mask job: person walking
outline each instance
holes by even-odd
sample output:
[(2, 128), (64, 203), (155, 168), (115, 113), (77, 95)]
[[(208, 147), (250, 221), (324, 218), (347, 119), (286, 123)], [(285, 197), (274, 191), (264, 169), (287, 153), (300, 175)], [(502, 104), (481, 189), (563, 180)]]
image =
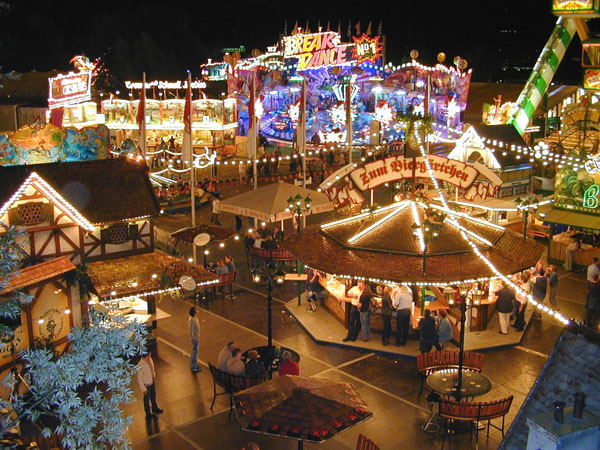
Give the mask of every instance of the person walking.
[(404, 285), (400, 286), (398, 285), (393, 290), (391, 295), (393, 306), (396, 310), (396, 321), (397, 329), (395, 346), (402, 346), (406, 345), (410, 324), (411, 307), (413, 302), (413, 295), (412, 291), (409, 287)]
[(196, 307), (190, 307), (189, 314), (188, 325), (192, 348), (192, 352), (190, 362), (190, 367), (192, 372), (195, 373), (199, 372), (201, 370), (197, 360), (199, 343), (200, 335), (200, 326), (197, 317), (196, 318), (197, 311)]
[(383, 289), (382, 301), (381, 314), (383, 322), (382, 345), (386, 346), (389, 345), (389, 340), (391, 336), (391, 321), (393, 309), (392, 305), (392, 301), (390, 295), (392, 291), (391, 287), (387, 286)]
[(496, 309), (499, 314), (500, 329), (499, 333), (504, 335), (508, 334), (508, 328), (510, 320), (510, 315), (513, 310), (513, 303), (515, 300), (515, 296), (513, 291), (508, 288), (504, 280), (502, 280), (502, 288), (496, 292)]
[(210, 223), (212, 224), (221, 225), (221, 223), (219, 220), (219, 205), (220, 201), (217, 194), (214, 194), (212, 198), (212, 213), (210, 219)]
[(137, 380), (143, 395), (143, 401), (146, 418), (151, 418), (155, 414), (159, 414), (164, 411), (157, 405), (155, 382), (156, 376), (154, 364), (150, 352), (143, 354), (137, 366)]
[[(543, 305), (546, 295), (547, 291), (548, 278), (546, 276), (545, 270), (543, 268), (538, 271), (538, 273), (533, 280), (532, 289), (532, 294), (535, 300)], [(541, 320), (541, 315), (538, 311), (534, 311), (534, 317)]]
[(360, 314), (358, 307), (360, 303), (359, 300), (365, 287), (365, 281), (359, 280), (356, 286), (349, 289), (347, 293), (347, 297), (354, 298), (357, 300), (352, 301), (350, 308), (348, 328), (347, 336), (343, 340), (344, 342), (349, 341), (354, 341), (356, 340), (361, 329)]
[(551, 264), (549, 267), (548, 278), (548, 284), (550, 288), (549, 301), (552, 306), (556, 309), (558, 308), (557, 299), (556, 300), (558, 284), (559, 281), (557, 269), (555, 264)]

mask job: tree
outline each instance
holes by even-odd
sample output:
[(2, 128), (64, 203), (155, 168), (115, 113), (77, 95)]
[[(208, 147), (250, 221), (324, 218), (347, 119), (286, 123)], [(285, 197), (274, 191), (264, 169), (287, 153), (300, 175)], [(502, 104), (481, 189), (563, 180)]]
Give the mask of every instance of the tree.
[[(73, 328), (68, 337), (70, 350), (58, 356), (49, 349), (24, 350), (20, 355), (25, 367), (23, 377), (28, 380), (30, 390), (23, 396), (15, 391), (16, 373), (12, 370), (2, 382), (9, 396), (0, 400), (0, 438), (10, 436), (12, 430), (23, 420), (30, 420), (41, 425), (45, 436), (56, 434), (61, 436), (61, 444), (66, 448), (129, 448), (125, 433), (132, 417), (124, 417), (120, 405), (132, 401), (131, 378), (136, 369), (133, 359), (145, 350), (147, 330), (141, 323), (125, 323), (123, 319), (95, 311), (92, 306), (89, 316), (89, 326), (82, 328)], [(4, 290), (16, 273), (24, 254), (18, 243), (19, 231), (0, 224), (5, 231), (0, 237), (0, 293)], [(22, 303), (30, 300), (29, 296), (14, 290), (9, 298), (0, 303), (0, 346), (10, 345), (15, 333), (5, 319), (18, 317)], [(56, 425), (44, 425), (50, 417)]]

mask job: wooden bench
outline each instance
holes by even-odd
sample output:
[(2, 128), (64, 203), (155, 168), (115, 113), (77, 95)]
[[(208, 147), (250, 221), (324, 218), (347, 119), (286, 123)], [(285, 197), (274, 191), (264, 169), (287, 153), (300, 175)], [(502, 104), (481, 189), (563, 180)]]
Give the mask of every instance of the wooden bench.
[[(231, 300), (233, 300), (233, 291), (232, 287), (236, 277), (236, 271), (232, 271), (234, 272), (229, 272), (225, 274), (218, 275), (218, 282), (211, 286), (212, 289), (213, 299), (216, 298), (217, 288), (223, 288), (229, 285), (229, 295)], [(225, 288), (221, 292), (223, 301), (225, 297)]]
[[(423, 389), (425, 378), (432, 373), (440, 370), (452, 368), (458, 368), (460, 351), (434, 351), (432, 352), (417, 354), (417, 370), (421, 378), (419, 398)], [(479, 372), (482, 370), (484, 354), (472, 351), (464, 351), (463, 368), (469, 370)]]
[(378, 446), (374, 444), (374, 442), (369, 439), (364, 435), (363, 434), (359, 434), (357, 441), (356, 448), (356, 450), (379, 450)]
[[(489, 430), (490, 426), (500, 430), (504, 439), (504, 433), (505, 415), (509, 412), (513, 399), (512, 395), (500, 400), (487, 402), (458, 402), (454, 400), (439, 399), (439, 414), (444, 420), (444, 433), (442, 445), (443, 449), (448, 431), (448, 421), (471, 422), (470, 433), (470, 443), (474, 430), (476, 438), (476, 448), (478, 448), (478, 431), (477, 422), (487, 420), (487, 437), (489, 437)], [(498, 426), (491, 424), (491, 420), (502, 417), (502, 425)]]
[[(213, 392), (214, 394), (210, 409), (212, 410), (217, 396), (220, 395), (229, 395), (229, 421), (231, 418), (231, 413), (233, 406), (233, 394), (261, 383), (266, 380), (266, 376), (258, 377), (251, 377), (236, 375), (221, 371), (209, 363), (209, 367), (213, 380)], [(217, 385), (224, 389), (224, 392), (217, 393)]]

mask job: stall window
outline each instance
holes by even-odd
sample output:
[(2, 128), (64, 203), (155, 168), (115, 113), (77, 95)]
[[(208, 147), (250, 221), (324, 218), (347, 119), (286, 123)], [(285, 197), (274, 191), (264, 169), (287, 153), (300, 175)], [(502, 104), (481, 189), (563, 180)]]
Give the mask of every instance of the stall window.
[(500, 189), (500, 198), (503, 198), (508, 197), (513, 195), (513, 188), (511, 187), (506, 187), (508, 188), (504, 188)]
[(527, 192), (528, 188), (528, 185), (522, 185), (514, 188), (514, 195), (522, 194)]

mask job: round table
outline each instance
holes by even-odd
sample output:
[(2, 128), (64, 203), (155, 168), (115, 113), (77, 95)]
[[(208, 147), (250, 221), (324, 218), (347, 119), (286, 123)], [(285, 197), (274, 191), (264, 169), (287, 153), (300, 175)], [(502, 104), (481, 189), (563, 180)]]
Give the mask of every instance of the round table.
[[(300, 361), (300, 357), (298, 353), (288, 348), (284, 347), (273, 346), (273, 358), (271, 368), (272, 372), (278, 371), (279, 362), (281, 361), (283, 352), (286, 351), (290, 352), (292, 360), (298, 363)], [(269, 354), (269, 346), (259, 346), (257, 347), (251, 348), (245, 351), (242, 355), (245, 360), (248, 356), (248, 354), (251, 350), (255, 350), (258, 352), (260, 361), (263, 361), (265, 366), (268, 364)]]
[[(427, 385), (433, 390), (443, 396), (457, 396), (457, 385), (458, 369), (444, 369), (430, 374), (427, 378)], [(463, 369), (462, 376), (462, 387), (460, 396), (468, 398), (479, 396), (485, 394), (491, 390), (491, 382), (485, 376), (478, 372)]]

